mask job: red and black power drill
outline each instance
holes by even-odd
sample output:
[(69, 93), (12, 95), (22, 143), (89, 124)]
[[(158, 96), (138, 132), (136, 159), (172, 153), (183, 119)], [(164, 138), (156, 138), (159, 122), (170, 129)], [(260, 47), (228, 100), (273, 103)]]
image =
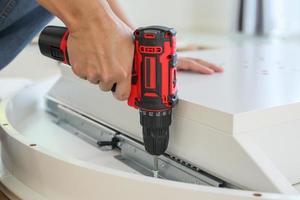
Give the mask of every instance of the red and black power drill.
[[(168, 146), (169, 140), (169, 128), (172, 118), (172, 108), (178, 103), (176, 81), (176, 63), (177, 59), (176, 48), (176, 32), (174, 29), (160, 26), (151, 26), (137, 29), (134, 33), (135, 51), (132, 73), (131, 93), (128, 101), (128, 105), (140, 110), (140, 122), (143, 128), (143, 136), (145, 148), (148, 153), (155, 156), (154, 165), (156, 171), (158, 170), (157, 161), (157, 156), (164, 154)], [(69, 64), (67, 49), (68, 30), (63, 27), (47, 26), (42, 32), (39, 39), (39, 46), (42, 54), (53, 59)]]

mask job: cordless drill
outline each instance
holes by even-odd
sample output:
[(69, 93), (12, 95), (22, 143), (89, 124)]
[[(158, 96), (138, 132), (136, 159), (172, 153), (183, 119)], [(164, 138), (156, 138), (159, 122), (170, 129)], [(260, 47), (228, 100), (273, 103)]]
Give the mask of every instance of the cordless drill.
[[(138, 28), (134, 33), (135, 52), (132, 71), (131, 93), (128, 102), (129, 106), (139, 109), (140, 117), (140, 123), (143, 128), (143, 138), (146, 151), (150, 154), (154, 156), (154, 172), (158, 173), (158, 161), (157, 156), (164, 154), (168, 146), (169, 140), (169, 128), (172, 118), (172, 109), (178, 102), (176, 82), (176, 63), (177, 59), (176, 48), (176, 32), (174, 29), (160, 26), (150, 26), (148, 27)], [(41, 53), (46, 56), (70, 65), (67, 50), (68, 29), (64, 27), (48, 26), (42, 32), (39, 39), (39, 45)], [(111, 89), (114, 91), (117, 84)]]

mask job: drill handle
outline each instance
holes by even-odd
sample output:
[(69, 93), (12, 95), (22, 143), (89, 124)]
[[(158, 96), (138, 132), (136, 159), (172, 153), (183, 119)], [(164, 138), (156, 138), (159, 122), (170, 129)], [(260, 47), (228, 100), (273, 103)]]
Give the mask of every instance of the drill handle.
[[(68, 65), (70, 65), (69, 58), (67, 50), (67, 42), (69, 34), (69, 30), (65, 27), (53, 26), (47, 26), (41, 33), (39, 37), (39, 41), (38, 43), (40, 51), (43, 55), (50, 58), (64, 63)], [(110, 91), (115, 92), (116, 90), (117, 85), (115, 83)]]

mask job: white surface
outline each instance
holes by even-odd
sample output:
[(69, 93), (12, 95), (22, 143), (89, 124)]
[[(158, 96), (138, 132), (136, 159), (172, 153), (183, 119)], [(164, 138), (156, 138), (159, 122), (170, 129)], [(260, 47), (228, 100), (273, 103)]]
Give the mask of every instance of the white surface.
[(17, 91), (23, 88), (31, 83), (33, 83), (29, 80), (25, 79), (9, 78), (0, 78), (0, 101), (4, 98), (14, 94)]
[[(278, 191), (290, 193), (292, 189), (291, 184), (296, 184), (299, 179), (297, 154), (293, 159), (289, 159), (290, 153), (299, 149), (298, 136), (291, 131), (296, 127), (299, 110), (299, 103), (277, 106), (286, 102), (293, 101), (298, 98), (295, 94), (283, 99), (275, 99), (266, 97), (261, 92), (257, 94), (262, 98), (271, 102), (272, 109), (261, 100), (251, 105), (259, 109), (254, 112), (245, 112), (233, 115), (228, 112), (237, 109), (239, 112), (252, 107), (247, 104), (243, 104), (236, 106), (228, 101), (231, 97), (221, 90), (224, 87), (235, 92), (247, 95), (248, 93), (243, 90), (237, 89), (248, 85), (234, 84), (244, 80), (239, 74), (248, 81), (255, 82), (252, 78), (257, 78), (258, 82), (265, 87), (272, 87), (268, 80), (278, 80), (274, 77), (287, 77), (294, 76), (292, 62), (287, 59), (295, 59), (296, 56), (288, 57), (298, 51), (296, 45), (277, 52), (278, 48), (270, 49), (278, 53), (266, 54), (285, 59), (283, 73), (275, 72), (259, 74), (261, 67), (254, 65), (261, 62), (259, 49), (250, 47), (245, 51), (234, 51), (230, 53), (225, 50), (203, 53), (197, 55), (220, 64), (223, 58), (227, 60), (221, 55), (231, 56), (228, 62), (222, 64), (226, 69), (225, 73), (221, 75), (208, 77), (203, 76), (197, 80), (195, 75), (182, 74), (181, 83), (186, 76), (186, 83), (190, 88), (192, 79), (202, 84), (193, 85), (195, 91), (206, 92), (208, 96), (204, 96), (204, 100), (211, 98), (213, 104), (209, 101), (204, 102), (202, 107), (202, 99), (193, 93), (191, 96), (199, 102), (198, 108), (193, 104), (183, 100), (177, 108), (175, 114), (170, 142), (170, 150), (177, 155), (197, 164), (223, 178), (258, 190), (271, 191)], [(124, 104), (114, 101), (110, 95), (104, 95), (95, 87), (77, 80), (68, 72), (66, 90), (55, 88), (57, 97), (70, 105), (81, 109), (85, 112), (137, 137), (141, 137), (137, 113), (132, 111)], [(36, 73), (25, 69), (19, 76), (14, 74), (22, 71), (21, 67), (24, 61), (33, 57), (24, 56), (24, 60), (18, 59), (19, 65), (15, 65), (0, 73), (4, 77), (25, 76), (39, 80), (44, 71)], [(250, 78), (238, 68), (236, 72), (231, 66), (239, 67), (243, 64), (241, 58), (246, 55), (251, 63)], [(27, 69), (36, 69), (42, 60), (38, 59), (33, 59), (33, 63)], [(9, 151), (24, 154), (25, 150), (22, 146), (12, 151), (17, 146), (12, 146)], [(277, 145), (282, 141), (282, 132), (284, 132), (285, 143), (284, 148), (277, 149)], [(30, 166), (24, 162), (36, 162), (33, 160), (15, 159), (14, 163), (20, 163)], [(248, 95), (250, 99), (237, 96), (236, 97), (250, 103), (254, 99), (255, 95)], [(226, 102), (219, 103), (210, 96), (217, 95), (222, 101), (225, 97)], [(51, 63), (48, 68), (51, 74), (56, 74), (58, 70), (53, 68)], [(231, 106), (225, 113), (220, 109), (226, 109), (227, 102)], [(286, 78), (283, 83), (290, 83), (294, 79)], [(261, 149), (264, 153), (256, 156), (257, 149)], [(274, 57), (270, 56), (267, 63), (272, 64)], [(274, 89), (267, 95), (283, 91)], [(260, 91), (260, 87), (255, 87), (252, 92)], [(290, 88), (294, 88), (294, 85), (282, 84)], [(29, 175), (20, 177), (29, 180)], [(13, 168), (14, 171), (22, 170), (22, 168)], [(235, 77), (237, 82), (233, 81), (229, 77)], [(70, 90), (75, 91), (71, 94), (65, 93)], [(230, 82), (233, 89), (225, 82)], [(35, 176), (35, 180), (39, 182), (39, 178)], [(277, 132), (273, 130), (280, 126)], [(232, 135), (239, 133), (239, 137)], [(25, 166), (24, 170), (31, 170)], [(49, 76), (45, 73), (45, 79)], [(38, 176), (44, 176), (41, 172)], [(268, 74), (273, 77), (267, 78)], [(214, 90), (207, 90), (213, 87)], [(290, 54), (285, 53), (290, 50)], [(250, 136), (254, 137), (248, 140)]]
[(51, 121), (50, 117), (42, 110), (38, 110), (32, 113), (22, 121), (16, 125), (17, 130), (28, 140), (29, 140), (33, 143), (43, 147), (53, 154), (75, 158), (82, 161), (92, 164), (96, 166), (103, 166), (108, 167), (113, 169), (117, 169), (129, 172), (138, 174), (138, 173), (113, 157), (116, 155), (119, 155), (119, 153), (114, 151), (102, 151), (79, 138), (74, 135), (69, 133)]
[[(170, 198), (176, 200), (182, 199), (233, 200), (269, 199), (288, 200), (297, 199), (297, 196), (290, 196), (275, 194), (267, 194), (263, 193), (261, 197), (255, 197), (253, 192), (230, 190), (226, 189), (206, 187), (161, 180), (128, 173), (120, 171), (94, 164), (88, 161), (84, 162), (76, 159), (75, 153), (85, 157), (87, 156), (86, 145), (71, 136), (66, 136), (63, 130), (56, 128), (42, 115), (39, 111), (40, 107), (38, 101), (43, 96), (49, 85), (40, 85), (38, 86), (24, 90), (10, 100), (6, 100), (0, 104), (0, 125), (8, 122), (8, 126), (0, 127), (0, 132), (2, 143), (2, 160), (7, 171), (1, 177), (3, 184), (16, 193), (21, 199), (49, 199), (66, 200), (87, 199), (91, 200), (100, 198), (107, 199), (143, 199), (148, 200), (155, 199)], [(59, 147), (64, 145), (71, 149), (79, 148), (75, 151), (64, 151)], [(17, 130), (22, 130), (28, 133), (20, 134)], [(37, 143), (36, 147), (29, 147), (33, 143)], [(27, 122), (34, 122), (30, 128)], [(61, 141), (51, 143), (52, 139)], [(55, 134), (55, 138), (50, 135), (50, 133)], [(40, 137), (41, 134), (46, 135), (46, 137)], [(18, 115), (14, 114), (17, 109)], [(45, 141), (46, 138), (51, 141)]]
[(300, 102), (300, 86), (299, 82), (300, 72), (300, 65), (298, 61), (298, 56), (300, 49), (300, 45), (282, 45), (260, 45), (241, 48), (228, 48), (217, 50), (203, 52), (201, 53), (197, 52), (187, 53), (188, 56), (195, 57), (199, 57), (221, 65), (225, 68), (225, 73), (212, 76), (202, 76), (200, 79), (198, 74), (179, 73), (179, 89), (181, 99), (224, 112), (231, 114), (238, 114), (246, 112), (261, 110), (269, 108), (293, 103)]
[[(200, 166), (215, 175), (231, 182), (254, 190), (267, 191), (279, 191), (285, 193), (292, 193), (296, 190), (291, 186), (300, 181), (300, 175), (297, 170), (300, 166), (300, 159), (291, 159), (287, 156), (299, 148), (300, 139), (292, 130), (296, 129), (300, 118), (299, 85), (297, 61), (295, 53), (300, 51), (299, 46), (288, 44), (256, 45), (239, 48), (229, 48), (211, 51), (186, 53), (185, 55), (208, 59), (225, 67), (225, 73), (212, 76), (206, 76), (188, 73), (182, 73), (178, 74), (179, 80), (180, 103), (174, 110), (174, 117), (171, 129), (170, 144), (167, 152), (174, 154)], [(48, 94), (53, 98), (87, 115), (92, 117), (136, 138), (141, 139), (141, 128), (138, 121), (138, 113), (123, 103), (115, 101), (111, 95), (98, 92), (98, 88), (77, 79), (67, 68), (63, 68), (63, 77)], [(275, 144), (280, 144), (283, 130), (287, 130), (284, 136), (287, 146), (279, 150)], [(74, 88), (78, 89), (71, 94), (64, 93)], [(264, 152), (259, 156), (255, 156), (258, 152)], [(247, 141), (247, 137), (253, 137)]]
[[(195, 164), (217, 176), (230, 182), (253, 190), (266, 191), (279, 191), (285, 193), (291, 193), (295, 192), (293, 188), (286, 178), (281, 175), (272, 162), (268, 162), (270, 168), (275, 168), (275, 170), (267, 170), (268, 167), (261, 168), (260, 164), (255, 161), (249, 153), (253, 148), (249, 150), (244, 148), (232, 133), (223, 132), (217, 125), (221, 125), (229, 129), (232, 125), (232, 120), (228, 115), (221, 112), (199, 106), (182, 100), (174, 112), (170, 135), (170, 142), (168, 152), (183, 158)], [(63, 78), (50, 90), (50, 96), (61, 103), (95, 119), (107, 124), (124, 133), (141, 140), (141, 128), (139, 124), (138, 112), (134, 109), (130, 108), (124, 103), (117, 102), (111, 95), (98, 92), (98, 88), (75, 78), (71, 73), (68, 68), (64, 68), (64, 73)], [(76, 91), (66, 94), (65, 91), (69, 91), (76, 87)], [(207, 124), (213, 124), (216, 128), (210, 126)], [(266, 155), (265, 159), (270, 160)]]

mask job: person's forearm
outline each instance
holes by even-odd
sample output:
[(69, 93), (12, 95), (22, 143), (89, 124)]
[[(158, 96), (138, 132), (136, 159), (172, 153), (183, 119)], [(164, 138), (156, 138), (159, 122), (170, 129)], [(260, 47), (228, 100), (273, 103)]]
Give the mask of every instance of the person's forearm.
[(116, 17), (114, 13), (111, 9), (107, 1), (105, 0), (37, 0), (40, 5), (41, 5), (51, 12), (63, 21), (70, 30), (71, 31), (75, 30), (84, 24), (87, 24), (97, 18), (97, 21), (106, 24), (110, 23)]
[(114, 13), (125, 23), (132, 29), (134, 30), (136, 27), (134, 25), (129, 19), (122, 8), (121, 7), (118, 1), (119, 0), (107, 0), (107, 1), (109, 4)]

